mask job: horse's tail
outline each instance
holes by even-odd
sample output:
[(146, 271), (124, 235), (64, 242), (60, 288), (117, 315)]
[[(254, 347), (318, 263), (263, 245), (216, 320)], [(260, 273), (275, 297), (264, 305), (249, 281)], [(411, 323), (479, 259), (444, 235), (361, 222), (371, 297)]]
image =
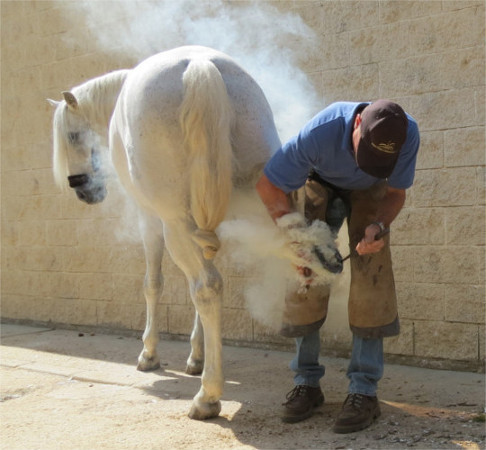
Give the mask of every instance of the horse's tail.
[(190, 62), (183, 75), (184, 94), (179, 117), (184, 139), (184, 146), (189, 155), (190, 199), (191, 212), (198, 228), (194, 239), (203, 249), (205, 258), (212, 259), (219, 247), (219, 241), (214, 232), (225, 216), (232, 191), (232, 161), (231, 128), (233, 123), (234, 113), (223, 79), (219, 71), (210, 60), (196, 59)]

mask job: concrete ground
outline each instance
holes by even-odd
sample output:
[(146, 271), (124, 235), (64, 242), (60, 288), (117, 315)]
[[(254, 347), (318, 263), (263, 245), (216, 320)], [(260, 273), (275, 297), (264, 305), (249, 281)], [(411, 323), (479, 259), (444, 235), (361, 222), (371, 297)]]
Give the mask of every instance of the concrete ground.
[(202, 422), (187, 418), (192, 398), (199, 388), (200, 379), (183, 373), (190, 344), (178, 341), (162, 341), (159, 346), (162, 369), (147, 373), (138, 372), (134, 367), (142, 344), (137, 338), (3, 324), (1, 330), (0, 447), (5, 450), (162, 449), (377, 449), (483, 449), (485, 444), (484, 399), (484, 374), (434, 370), (388, 364), (379, 391), (382, 411), (380, 419), (367, 430), (347, 435), (336, 435), (330, 430), (346, 395), (346, 359), (322, 357), (327, 372), (322, 384), (327, 401), (311, 419), (295, 424), (283, 424), (279, 418), (279, 412), (287, 391), (292, 388), (292, 375), (288, 367), (292, 353), (224, 346), (225, 389), (220, 417)]

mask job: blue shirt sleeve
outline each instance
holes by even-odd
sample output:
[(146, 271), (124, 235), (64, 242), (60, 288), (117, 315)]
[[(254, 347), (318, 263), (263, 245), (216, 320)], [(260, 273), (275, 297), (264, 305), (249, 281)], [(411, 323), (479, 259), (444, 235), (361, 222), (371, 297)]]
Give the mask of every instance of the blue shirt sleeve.
[(304, 127), (298, 135), (293, 137), (279, 149), (277, 151), (266, 165), (264, 169), (265, 174), (272, 184), (283, 190), (286, 193), (297, 190), (305, 184), (310, 170), (315, 163), (317, 156), (317, 144), (311, 135), (308, 127)]

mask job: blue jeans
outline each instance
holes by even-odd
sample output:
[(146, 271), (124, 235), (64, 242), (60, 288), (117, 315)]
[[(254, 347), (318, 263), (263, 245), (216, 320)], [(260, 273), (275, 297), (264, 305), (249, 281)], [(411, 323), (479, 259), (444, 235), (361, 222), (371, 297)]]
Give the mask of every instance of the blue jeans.
[[(352, 353), (347, 372), (347, 376), (350, 381), (348, 389), (349, 393), (357, 393), (370, 396), (375, 396), (378, 382), (383, 375), (384, 366), (383, 349), (383, 338), (371, 339), (365, 339), (353, 334), (353, 342)], [(320, 378), (324, 377), (325, 367), (319, 363), (320, 341), (319, 329), (310, 334), (295, 339), (297, 349), (295, 357), (290, 364), (290, 368), (295, 372), (294, 381), (295, 385), (308, 385), (314, 387), (318, 387)]]

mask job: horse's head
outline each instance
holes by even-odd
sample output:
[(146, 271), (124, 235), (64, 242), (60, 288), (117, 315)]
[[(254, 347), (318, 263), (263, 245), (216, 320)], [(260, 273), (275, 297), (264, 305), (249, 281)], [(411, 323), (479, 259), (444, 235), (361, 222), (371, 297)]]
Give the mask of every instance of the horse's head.
[(104, 178), (100, 165), (101, 148), (99, 135), (93, 130), (75, 95), (70, 92), (63, 92), (64, 101), (59, 102), (49, 101), (56, 106), (53, 129), (54, 143), (53, 169), (56, 182), (61, 188), (65, 188), (67, 180), (69, 187), (74, 189), (78, 198), (89, 204), (93, 204), (103, 201), (106, 195), (106, 190)]

